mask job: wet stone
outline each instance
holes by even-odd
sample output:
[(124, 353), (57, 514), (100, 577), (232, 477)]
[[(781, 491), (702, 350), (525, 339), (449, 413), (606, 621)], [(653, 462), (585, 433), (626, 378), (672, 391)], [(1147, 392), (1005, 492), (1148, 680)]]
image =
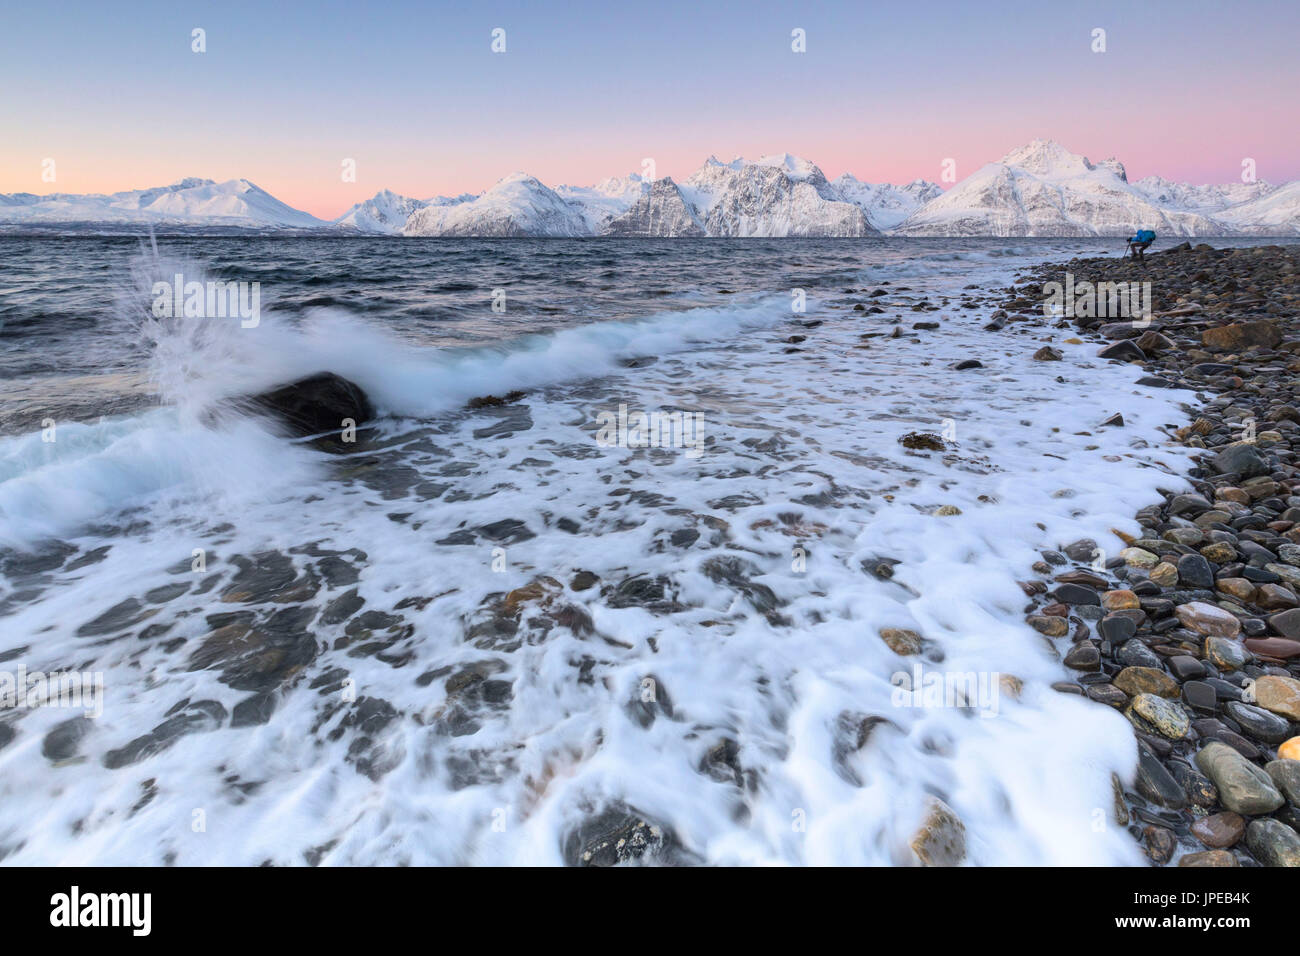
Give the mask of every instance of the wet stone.
[(1239, 866), (1237, 859), (1227, 850), (1208, 850), (1206, 851), (1187, 853), (1179, 859), (1178, 867), (1209, 867), (1222, 868)]
[(1097, 605), (1101, 603), (1101, 598), (1094, 589), (1083, 585), (1071, 584), (1061, 584), (1052, 593), (1053, 598), (1062, 603), (1073, 605)]
[(77, 631), (78, 636), (86, 637), (114, 633), (131, 627), (157, 611), (146, 608), (136, 598), (129, 598), (120, 602), (90, 621), (80, 626)]
[(1180, 705), (1153, 694), (1141, 693), (1134, 697), (1129, 707), (1128, 713), (1131, 717), (1136, 715), (1165, 737), (1172, 739), (1181, 739), (1187, 736), (1190, 730), (1190, 721)]
[[(1135, 666), (1157, 668), (1162, 666), (1162, 659), (1142, 642), (1136, 639), (1130, 639), (1121, 645), (1115, 655), (1117, 660), (1128, 666)], [(1102, 636), (1114, 644), (1114, 640), (1102, 629)], [(1107, 622), (1103, 618), (1102, 625)]]
[(1272, 779), (1275, 785), (1279, 789), (1289, 802), (1300, 808), (1300, 759), (1276, 759), (1265, 765), (1265, 769)]
[(1228, 809), (1247, 816), (1269, 813), (1282, 805), (1284, 799), (1266, 772), (1249, 761), (1235, 750), (1220, 741), (1210, 741), (1196, 755), (1196, 764), (1215, 784), (1219, 791), (1222, 804)]
[(1181, 691), (1185, 702), (1191, 707), (1199, 712), (1213, 714), (1217, 708), (1217, 695), (1214, 687), (1203, 681), (1188, 681), (1182, 685)]
[(1300, 721), (1300, 680), (1278, 675), (1265, 675), (1256, 679), (1252, 689), (1256, 703), (1262, 708), (1282, 718)]
[(1100, 654), (1097, 645), (1089, 640), (1084, 640), (1073, 646), (1065, 656), (1063, 662), (1066, 667), (1074, 670), (1085, 671), (1097, 671), (1100, 666)]
[(1251, 655), (1240, 642), (1223, 638), (1213, 637), (1206, 637), (1204, 644), (1205, 658), (1221, 670), (1228, 671), (1241, 670), (1251, 659)]
[(1246, 819), (1236, 812), (1226, 811), (1200, 818), (1191, 825), (1191, 833), (1206, 847), (1217, 849), (1226, 849), (1236, 844), (1244, 836), (1246, 828)]
[(81, 741), (93, 728), (94, 721), (81, 714), (58, 724), (47, 733), (42, 743), (42, 755), (52, 761), (57, 762), (70, 759), (76, 755)]
[(1179, 579), (1184, 586), (1195, 588), (1212, 588), (1215, 582), (1212, 569), (1206, 558), (1198, 554), (1180, 556), (1177, 563)]
[(1114, 685), (1130, 696), (1146, 693), (1168, 698), (1176, 697), (1179, 693), (1179, 685), (1162, 670), (1148, 667), (1127, 667), (1114, 678)]
[(1138, 749), (1139, 758), (1136, 785), (1137, 792), (1150, 801), (1168, 809), (1180, 809), (1186, 805), (1187, 797), (1182, 787), (1148, 747), (1140, 743)]
[(634, 809), (620, 804), (616, 804), (584, 822), (564, 837), (562, 851), (567, 866), (603, 867), (640, 862), (671, 862), (676, 841), (671, 831), (649, 820)]
[(1230, 718), (1237, 723), (1248, 737), (1268, 743), (1280, 743), (1291, 736), (1289, 721), (1266, 710), (1246, 703), (1233, 701), (1225, 704), (1225, 711)]
[(1169, 761), (1168, 770), (1179, 786), (1187, 802), (1195, 806), (1208, 809), (1217, 806), (1219, 798), (1218, 790), (1210, 779), (1187, 762), (1176, 759)]
[(1252, 821), (1246, 829), (1246, 843), (1256, 858), (1266, 866), (1295, 868), (1300, 866), (1300, 834), (1279, 821), (1271, 819), (1258, 819)]
[(1147, 856), (1156, 863), (1166, 863), (1171, 859), (1176, 847), (1176, 840), (1172, 831), (1165, 827), (1149, 825), (1144, 828), (1143, 834)]
[(204, 700), (192, 703), (184, 702), (182, 706), (149, 733), (136, 738), (121, 748), (108, 751), (103, 758), (103, 765), (109, 769), (117, 769), (145, 760), (162, 752), (187, 735), (217, 730), (224, 722), (227, 715), (226, 708), (216, 701)]
[(1206, 672), (1204, 664), (1195, 658), (1187, 655), (1179, 655), (1168, 658), (1167, 665), (1177, 679), (1181, 681), (1198, 679), (1204, 677)]

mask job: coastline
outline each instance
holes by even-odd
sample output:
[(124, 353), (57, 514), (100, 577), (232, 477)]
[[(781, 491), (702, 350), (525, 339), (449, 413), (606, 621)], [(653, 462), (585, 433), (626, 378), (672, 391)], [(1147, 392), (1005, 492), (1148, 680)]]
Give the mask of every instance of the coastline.
[[(1034, 267), (1003, 304), (1006, 326), (1071, 329), (1103, 343), (1098, 356), (1138, 364), (1148, 373), (1141, 384), (1193, 389), (1186, 426), (1168, 428), (1170, 442), (1199, 450), (1187, 477), (1193, 491), (1163, 491), (1161, 500), (1137, 512), (1140, 537), (1117, 531), (1110, 541), (1077, 540), (1045, 552), (1022, 588), (1031, 599), (1025, 621), (1062, 651), (1064, 664), (1077, 676), (1053, 687), (1125, 713), (1137, 738), (1137, 765), (1114, 811), (1153, 863), (1185, 866), (1300, 865), (1300, 624), (1300, 467), (1296, 467), (1300, 440), (1300, 280), (1296, 250), (1268, 245), (1222, 250), (1186, 243), (1137, 263), (1131, 259), (1079, 259)], [(1086, 314), (1049, 318), (1026, 307), (1026, 298), (1053, 282), (1084, 289), (1083, 282), (1148, 283), (1151, 323)], [(1045, 362), (1061, 358), (1048, 347), (1040, 353)], [(1100, 427), (1123, 427), (1122, 417), (1105, 421)]]

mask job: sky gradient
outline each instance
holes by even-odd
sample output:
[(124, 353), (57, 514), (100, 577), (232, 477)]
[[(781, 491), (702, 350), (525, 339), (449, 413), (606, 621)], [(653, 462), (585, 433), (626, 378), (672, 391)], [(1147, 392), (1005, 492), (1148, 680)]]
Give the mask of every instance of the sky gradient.
[[(329, 220), (383, 188), (419, 198), (482, 191), (511, 171), (524, 170), (551, 184), (589, 185), (604, 177), (640, 171), (644, 157), (680, 182), (708, 157), (790, 152), (815, 161), (831, 179), (847, 170), (865, 181), (939, 180), (944, 159), (955, 159), (958, 179), (1035, 137), (1052, 138), (1094, 160), (1119, 157), (1133, 180), (1154, 173), (1193, 183), (1237, 181), (1244, 157), (1256, 160), (1258, 177), (1277, 183), (1300, 178), (1300, 3), (1112, 2), (712, 3), (451, 3), (143, 2), (52, 2), (6, 5), (0, 16), (0, 192), (106, 192), (163, 185), (186, 176), (250, 179), (289, 204)], [(806, 30), (807, 53), (791, 52), (791, 30)], [(191, 52), (191, 29), (205, 29), (207, 52)], [(491, 30), (506, 30), (506, 53), (491, 52)], [(1093, 53), (1093, 28), (1106, 29), (1106, 53)], [(342, 181), (342, 161), (356, 160), (357, 182)], [(56, 182), (41, 181), (42, 160), (55, 160)]]

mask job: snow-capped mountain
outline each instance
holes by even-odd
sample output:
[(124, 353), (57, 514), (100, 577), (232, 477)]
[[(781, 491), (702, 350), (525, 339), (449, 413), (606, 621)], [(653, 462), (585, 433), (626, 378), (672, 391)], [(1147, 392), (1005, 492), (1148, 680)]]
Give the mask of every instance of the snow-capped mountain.
[(24, 193), (0, 197), (0, 225), (62, 226), (72, 224), (142, 224), (247, 228), (302, 229), (326, 228), (329, 223), (287, 205), (246, 179), (235, 179), (220, 183), (207, 179), (187, 178), (165, 187), (120, 192), (109, 195), (97, 194), (75, 195), (62, 193), (40, 196)]
[(923, 205), (943, 193), (942, 188), (934, 183), (919, 179), (905, 185), (873, 184), (860, 181), (850, 173), (844, 173), (830, 183), (845, 201), (851, 202), (863, 209), (871, 225), (880, 230), (892, 229)]
[(382, 190), (329, 223), (289, 206), (247, 180), (184, 179), (168, 186), (110, 194), (0, 194), (0, 231), (153, 226), (271, 230), (329, 230), (369, 235), (454, 236), (585, 236), (854, 237), (879, 235), (881, 230), (903, 236), (1123, 236), (1143, 227), (1165, 236), (1300, 235), (1300, 181), (1278, 186), (1266, 182), (1190, 185), (1152, 175), (1130, 184), (1122, 163), (1113, 158), (1094, 163), (1052, 141), (1038, 139), (981, 168), (946, 192), (924, 179), (903, 185), (865, 183), (846, 172), (831, 183), (813, 162), (786, 153), (724, 162), (712, 157), (680, 184), (667, 177), (651, 182), (636, 174), (608, 178), (590, 187), (562, 185), (551, 188), (523, 172), (509, 175), (483, 194), (417, 199)]
[(446, 206), (425, 206), (414, 211), (401, 231), (408, 236), (448, 236), (517, 237), (521, 236), (576, 237), (590, 234), (584, 214), (535, 178), (520, 171), (502, 179), (484, 194), (468, 201)]
[(650, 188), (650, 184), (637, 174), (630, 174), (624, 177), (610, 177), (591, 187), (582, 187), (563, 185), (555, 187), (555, 192), (579, 212), (592, 235), (603, 234), (611, 222), (628, 211)]
[(712, 157), (680, 186), (680, 193), (695, 212), (709, 236), (753, 237), (854, 237), (879, 235), (860, 207), (843, 199), (816, 165), (787, 153), (748, 162), (740, 158), (725, 164)]
[(1263, 180), (1250, 183), (1241, 182), (1218, 185), (1192, 185), (1174, 182), (1154, 174), (1131, 184), (1158, 205), (1175, 207), (1212, 216), (1227, 207), (1261, 198), (1279, 188)]
[(1300, 181), (1295, 181), (1269, 191), (1255, 199), (1226, 208), (1216, 213), (1216, 218), (1239, 232), (1255, 235), (1300, 235)]
[(1128, 181), (1122, 164), (1112, 158), (1096, 164), (1054, 142), (1040, 139), (1010, 152), (998, 162), (988, 164), (908, 217), (895, 231), (906, 236), (1122, 236), (1144, 227), (1165, 235), (1187, 236), (1223, 234), (1223, 226), (1198, 213), (1156, 203)]
[(686, 200), (672, 178), (666, 177), (650, 183), (649, 189), (623, 214), (608, 224), (604, 233), (611, 235), (659, 237), (702, 236), (707, 234), (695, 210)]
[(455, 197), (441, 196), (425, 200), (403, 196), (383, 189), (370, 199), (353, 205), (344, 215), (333, 221), (334, 226), (364, 233), (399, 235), (407, 221), (416, 210), (429, 206), (451, 206), (477, 198), (474, 194), (465, 194)]

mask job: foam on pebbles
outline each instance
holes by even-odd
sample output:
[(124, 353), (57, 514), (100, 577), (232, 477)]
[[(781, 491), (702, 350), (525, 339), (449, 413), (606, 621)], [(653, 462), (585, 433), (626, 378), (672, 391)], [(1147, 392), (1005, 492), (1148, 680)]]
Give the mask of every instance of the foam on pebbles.
[[(1191, 488), (1167, 484), (1159, 501), (1138, 510), (1139, 535), (1117, 528), (1122, 548), (1105, 565), (1109, 580), (1097, 583), (1107, 615), (1094, 625), (1088, 603), (1070, 602), (1062, 625), (1045, 630), (1040, 622), (1051, 608), (1027, 608), (1029, 626), (1073, 642), (1064, 658), (1087, 660), (1078, 677), (1090, 700), (1126, 713), (1138, 739), (1139, 760), (1132, 790), (1126, 791), (1127, 810), (1142, 823), (1128, 828), (1152, 862), (1183, 866), (1300, 865), (1300, 635), (1300, 315), (1300, 256), (1292, 246), (1222, 249), (1184, 244), (1140, 265), (1081, 259), (1035, 270), (1027, 286), (1072, 273), (1076, 281), (1149, 281), (1154, 292), (1153, 312), (1133, 349), (1138, 323), (1105, 321), (1089, 313), (1055, 322), (1115, 342), (1100, 354), (1134, 360), (1146, 369), (1138, 384), (1195, 389), (1195, 404), (1183, 406), (1189, 425), (1169, 425), (1171, 444), (1196, 450), (1199, 461), (1187, 471)], [(1007, 328), (1042, 329), (1039, 318), (1009, 309)], [(1081, 563), (1097, 544), (1059, 549)], [(1025, 593), (1040, 593), (1029, 581)]]

